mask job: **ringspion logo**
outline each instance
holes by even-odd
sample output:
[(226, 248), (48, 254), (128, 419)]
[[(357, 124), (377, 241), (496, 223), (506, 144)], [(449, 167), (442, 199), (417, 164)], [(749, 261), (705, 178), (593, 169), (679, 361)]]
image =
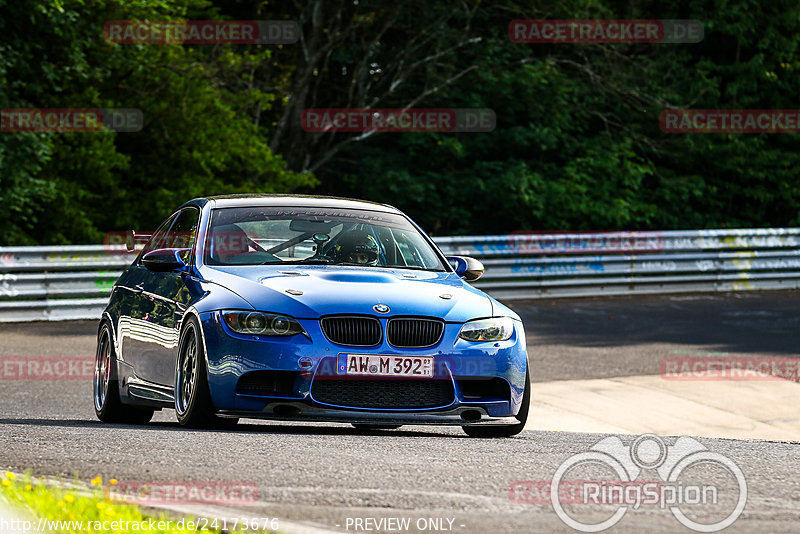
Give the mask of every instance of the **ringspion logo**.
[(570, 19), (554, 20), (540, 19), (522, 20), (511, 20), (508, 30), (509, 37), (514, 43), (552, 44), (647, 43), (696, 43), (702, 41), (704, 36), (703, 24), (696, 20), (586, 20)]
[[(630, 481), (626, 482), (603, 480), (560, 480), (558, 487), (558, 493), (555, 497), (560, 504), (576, 505), (597, 503), (598, 497), (604, 489), (607, 493), (604, 500), (617, 504), (629, 503), (638, 499), (641, 503), (650, 504), (659, 504), (659, 488), (664, 485), (659, 481)], [(552, 480), (520, 480), (512, 482), (509, 488), (509, 500), (516, 504), (550, 504), (554, 498), (551, 494), (552, 486)]]
[[(670, 446), (660, 437), (650, 434), (638, 436), (629, 446), (616, 436), (605, 438), (595, 444), (586, 451), (567, 458), (555, 471), (547, 495), (556, 514), (566, 525), (580, 532), (601, 532), (614, 526), (621, 521), (628, 511), (644, 507), (668, 510), (681, 525), (698, 532), (717, 532), (730, 526), (739, 518), (746, 504), (748, 494), (747, 483), (743, 472), (733, 460), (721, 454), (713, 452), (693, 438), (679, 437)], [(517, 502), (541, 502), (542, 492), (526, 493), (526, 489), (539, 486), (525, 486), (515, 482), (510, 489), (510, 499)], [(642, 474), (653, 472), (658, 475), (658, 480), (638, 483)], [(579, 507), (574, 504), (589, 505)]]
[(299, 24), (294, 21), (150, 21), (118, 20), (106, 22), (103, 31), (104, 39), (110, 43), (123, 44), (290, 44), (298, 41), (300, 34)]

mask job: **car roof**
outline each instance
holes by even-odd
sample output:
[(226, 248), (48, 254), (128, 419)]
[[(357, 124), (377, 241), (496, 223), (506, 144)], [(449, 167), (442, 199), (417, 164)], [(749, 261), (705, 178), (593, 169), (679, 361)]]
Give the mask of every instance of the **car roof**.
[(397, 209), (389, 205), (367, 201), (330, 196), (271, 194), (238, 194), (234, 195), (220, 195), (194, 199), (185, 204), (202, 205), (210, 202), (214, 208), (231, 207), (264, 206), (287, 206), (320, 207), (350, 209), (358, 209), (374, 211), (400, 213)]

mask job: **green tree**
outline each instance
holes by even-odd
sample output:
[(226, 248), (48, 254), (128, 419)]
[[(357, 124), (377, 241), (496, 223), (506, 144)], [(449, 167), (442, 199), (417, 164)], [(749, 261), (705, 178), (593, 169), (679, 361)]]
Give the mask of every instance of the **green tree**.
[(201, 0), (170, 2), (163, 0), (64, 0), (37, 0), (23, 3), (0, 0), (0, 105), (4, 108), (139, 108), (144, 114), (145, 128), (139, 133), (0, 133), (0, 198), (7, 207), (0, 219), (5, 244), (98, 242), (105, 231), (134, 227), (152, 229), (174, 207), (193, 196), (242, 191), (282, 192), (314, 183), (313, 177), (287, 171), (281, 158), (272, 152), (249, 111), (256, 106), (270, 107), (273, 95), (256, 89), (246, 90), (252, 64), (269, 60), (270, 50), (256, 45), (245, 51), (233, 51), (233, 46), (120, 45), (104, 42), (102, 30), (106, 20), (160, 20), (219, 17), (211, 3)]

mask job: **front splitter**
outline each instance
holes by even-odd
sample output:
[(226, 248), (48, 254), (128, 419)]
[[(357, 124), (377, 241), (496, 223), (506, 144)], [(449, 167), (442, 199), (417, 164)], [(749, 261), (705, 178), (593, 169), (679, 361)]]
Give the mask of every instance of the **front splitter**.
[[(354, 423), (373, 424), (412, 425), (482, 426), (506, 426), (520, 423), (515, 417), (493, 417), (488, 415), (484, 409), (477, 407), (460, 407), (452, 410), (411, 414), (407, 413), (330, 409), (300, 403), (282, 402), (266, 406), (261, 412), (247, 411), (222, 410), (217, 412), (218, 416), (227, 417), (250, 418), (281, 421)], [(279, 408), (281, 413), (276, 413), (274, 408)], [(461, 416), (467, 414), (468, 420)], [(291, 410), (294, 413), (284, 413)], [(477, 414), (481, 418), (474, 418)]]

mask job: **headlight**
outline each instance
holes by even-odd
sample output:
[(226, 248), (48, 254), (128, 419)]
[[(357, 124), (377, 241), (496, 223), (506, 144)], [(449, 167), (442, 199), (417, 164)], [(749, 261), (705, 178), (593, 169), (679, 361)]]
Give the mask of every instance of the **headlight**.
[(465, 324), (460, 331), (459, 337), (469, 341), (480, 342), (502, 341), (510, 338), (513, 332), (513, 320), (508, 317), (493, 318), (471, 321)]
[(292, 336), (297, 334), (304, 333), (304, 329), (296, 319), (283, 315), (273, 313), (238, 311), (226, 311), (221, 314), (225, 322), (228, 327), (235, 332), (243, 334), (263, 335), (270, 336)]

